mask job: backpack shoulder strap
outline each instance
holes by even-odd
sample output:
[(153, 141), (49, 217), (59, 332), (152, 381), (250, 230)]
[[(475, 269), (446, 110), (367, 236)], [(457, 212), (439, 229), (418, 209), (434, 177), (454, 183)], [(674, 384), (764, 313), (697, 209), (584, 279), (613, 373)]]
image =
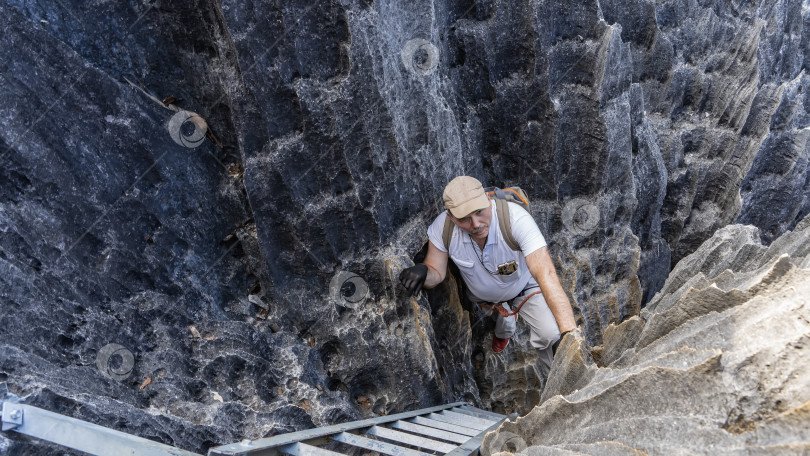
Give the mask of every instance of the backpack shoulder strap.
[(519, 251), (520, 247), (514, 238), (512, 233), (511, 224), (509, 213), (508, 202), (499, 198), (495, 199), (499, 225), (502, 235), (508, 246), (515, 251)]
[(449, 247), (451, 242), (452, 236), (455, 226), (448, 216), (445, 220), (442, 238), (445, 249), (449, 251)]

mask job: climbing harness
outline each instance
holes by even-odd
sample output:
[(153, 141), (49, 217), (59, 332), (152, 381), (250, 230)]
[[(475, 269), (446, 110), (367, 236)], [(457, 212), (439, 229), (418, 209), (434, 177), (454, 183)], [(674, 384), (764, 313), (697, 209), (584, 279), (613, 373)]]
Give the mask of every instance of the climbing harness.
[(538, 290), (526, 296), (520, 304), (512, 311), (508, 310), (502, 306), (512, 300), (502, 301), (497, 303), (490, 306), (481, 302), (477, 302), (477, 305), (487, 310), (491, 311), (495, 311), (499, 313), (502, 317), (507, 318), (518, 314), (523, 305), (534, 295), (542, 293), (542, 291)]

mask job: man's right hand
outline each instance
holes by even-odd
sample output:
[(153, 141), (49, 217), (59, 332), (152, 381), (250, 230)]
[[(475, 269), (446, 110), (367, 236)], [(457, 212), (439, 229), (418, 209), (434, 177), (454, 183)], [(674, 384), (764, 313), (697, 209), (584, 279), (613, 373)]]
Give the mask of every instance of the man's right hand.
[(414, 295), (418, 294), (422, 287), (427, 277), (428, 269), (426, 265), (420, 263), (412, 267), (405, 269), (400, 273), (399, 278), (400, 282)]

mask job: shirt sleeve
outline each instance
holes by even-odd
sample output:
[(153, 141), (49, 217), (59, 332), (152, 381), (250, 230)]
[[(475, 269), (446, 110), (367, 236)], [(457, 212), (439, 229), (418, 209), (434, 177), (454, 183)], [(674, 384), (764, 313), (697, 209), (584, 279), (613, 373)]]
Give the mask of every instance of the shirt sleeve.
[(437, 249), (443, 252), (448, 252), (448, 249), (444, 246), (443, 239), (442, 239), (445, 221), (447, 217), (446, 211), (443, 211), (434, 221), (428, 228), (427, 232), (429, 240)]
[(526, 256), (547, 245), (545, 240), (536, 223), (532, 217), (527, 211), (517, 204), (513, 203), (509, 203), (509, 209), (512, 232), (514, 238), (520, 247), (525, 257)]

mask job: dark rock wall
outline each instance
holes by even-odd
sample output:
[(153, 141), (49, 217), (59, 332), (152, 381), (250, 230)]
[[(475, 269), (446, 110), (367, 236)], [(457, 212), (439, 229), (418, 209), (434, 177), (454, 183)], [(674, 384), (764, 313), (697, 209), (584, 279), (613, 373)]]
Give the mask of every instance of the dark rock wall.
[[(53, 2), (2, 0), (0, 12), (0, 380), (33, 404), (198, 451), (215, 444), (461, 399), (506, 411), (526, 411), (540, 399), (536, 391), (544, 379), (521, 332), (506, 359), (490, 356), (485, 327), (450, 284), (415, 300), (402, 293), (394, 278), (425, 241), (425, 228), (440, 210), (442, 188), (453, 176), (470, 173), (490, 185), (525, 187), (589, 344), (600, 344), (604, 327), (632, 316), (662, 287), (672, 265), (733, 220), (757, 225), (765, 242), (792, 228), (810, 208), (804, 70), (808, 34), (801, 2), (602, 1), (598, 2), (393, 1)], [(122, 344), (134, 354), (134, 365), (126, 380), (107, 379), (96, 367), (97, 356), (108, 343)], [(172, 96), (174, 107), (200, 113), (213, 134), (196, 148), (175, 139), (195, 133), (157, 100)]]

